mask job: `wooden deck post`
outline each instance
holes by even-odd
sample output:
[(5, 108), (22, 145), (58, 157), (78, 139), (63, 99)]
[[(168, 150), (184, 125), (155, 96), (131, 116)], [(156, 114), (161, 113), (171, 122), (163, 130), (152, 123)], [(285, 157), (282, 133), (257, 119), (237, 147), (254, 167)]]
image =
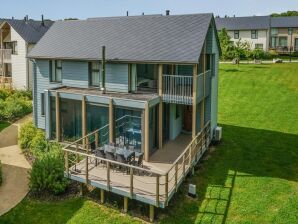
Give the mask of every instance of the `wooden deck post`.
[(127, 213), (128, 211), (128, 197), (124, 197), (124, 213)]
[(160, 177), (158, 174), (156, 177), (156, 207), (159, 207), (159, 183)]
[(178, 163), (176, 163), (175, 166), (175, 192), (177, 192), (178, 188)]
[(196, 115), (197, 107), (197, 79), (198, 67), (196, 63), (194, 66), (193, 64), (193, 89), (192, 106), (192, 137), (193, 139), (196, 135), (196, 125), (197, 113)]
[(60, 104), (59, 93), (60, 92), (56, 91), (56, 99), (55, 103), (56, 109), (56, 139), (59, 143), (61, 135), (60, 134)]
[(85, 160), (86, 164), (86, 172), (85, 176), (86, 180), (85, 179), (86, 183), (87, 185), (89, 181), (88, 182), (89, 174), (89, 169), (88, 171), (89, 167), (88, 163), (89, 161), (88, 160), (88, 156), (86, 156), (86, 162)]
[(149, 106), (148, 102), (146, 102), (145, 107), (144, 114), (145, 112), (144, 121), (144, 127), (145, 125), (144, 129), (145, 133), (144, 134), (145, 138), (144, 139), (144, 144), (145, 148), (144, 153), (145, 161), (149, 162)]
[(133, 167), (130, 167), (130, 198), (133, 198)]
[(69, 152), (67, 151), (65, 151), (65, 170), (67, 174), (67, 177), (69, 177), (69, 165), (68, 156)]
[(110, 190), (110, 163), (111, 162), (107, 161), (107, 186), (109, 192)]
[(167, 206), (168, 202), (168, 172), (165, 176), (165, 203)]
[(152, 205), (150, 205), (149, 212), (149, 216), (150, 222), (154, 222), (154, 206)]
[(105, 194), (103, 193), (105, 193), (103, 189), (100, 189), (100, 200), (101, 204), (104, 204), (105, 200)]
[(95, 147), (98, 147), (99, 143), (99, 131), (97, 131), (94, 133), (95, 141)]
[(109, 100), (109, 142), (112, 143), (114, 142), (114, 115), (113, 100), (111, 97)]
[[(84, 96), (82, 96), (82, 135), (83, 137), (87, 135), (87, 122), (86, 113), (87, 115), (86, 110), (86, 97)], [(87, 143), (87, 139), (85, 138), (83, 138), (83, 149), (86, 149), (87, 152), (88, 148), (85, 146), (89, 143)]]

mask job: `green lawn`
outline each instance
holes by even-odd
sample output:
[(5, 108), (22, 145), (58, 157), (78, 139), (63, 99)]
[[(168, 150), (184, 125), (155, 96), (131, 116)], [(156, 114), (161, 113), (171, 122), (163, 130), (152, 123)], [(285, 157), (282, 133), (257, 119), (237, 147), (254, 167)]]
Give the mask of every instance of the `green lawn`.
[[(169, 207), (163, 211), (159, 211), (159, 223), (288, 223), (298, 223), (298, 68), (298, 64), (275, 64), (273, 65), (240, 65), (239, 69), (233, 65), (221, 65), (219, 88), (219, 122), (223, 128), (223, 142), (211, 151), (193, 177), (187, 181), (197, 185), (198, 196), (195, 200), (186, 196), (187, 184), (183, 187), (171, 202)], [(0, 223), (127, 223), (140, 221), (112, 209), (101, 206), (86, 199), (79, 198), (53, 203), (47, 203), (26, 199), (13, 210), (0, 219)]]
[(4, 129), (10, 125), (10, 123), (4, 121), (0, 121), (0, 132)]

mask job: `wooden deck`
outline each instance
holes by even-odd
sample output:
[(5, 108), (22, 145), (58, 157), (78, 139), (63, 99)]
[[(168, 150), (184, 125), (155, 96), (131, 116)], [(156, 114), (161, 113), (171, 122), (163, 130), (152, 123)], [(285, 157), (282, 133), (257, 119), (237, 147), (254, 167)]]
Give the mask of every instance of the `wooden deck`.
[[(174, 141), (170, 141), (161, 149), (155, 152), (150, 158), (150, 162), (144, 162), (143, 168), (140, 168), (104, 159), (103, 160), (91, 154), (74, 151), (70, 149), (64, 149), (67, 154), (66, 175), (71, 179), (108, 191), (158, 207), (165, 208), (171, 198), (177, 190), (187, 174), (191, 169), (200, 159), (203, 154), (207, 149), (210, 142), (210, 138), (208, 133), (210, 129), (200, 133), (192, 141), (190, 135), (182, 134)], [(70, 157), (75, 161), (69, 161)]]

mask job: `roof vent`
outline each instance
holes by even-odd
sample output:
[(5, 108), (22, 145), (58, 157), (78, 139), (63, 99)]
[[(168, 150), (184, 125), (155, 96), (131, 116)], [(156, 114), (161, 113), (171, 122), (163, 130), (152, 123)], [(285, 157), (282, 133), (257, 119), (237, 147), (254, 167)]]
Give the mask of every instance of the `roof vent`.
[(29, 20), (29, 18), (27, 14), (24, 18), (24, 20), (25, 22)]
[(126, 16), (129, 16), (129, 11), (127, 11), (126, 14)]
[(166, 10), (166, 16), (169, 16), (170, 14), (170, 10)]

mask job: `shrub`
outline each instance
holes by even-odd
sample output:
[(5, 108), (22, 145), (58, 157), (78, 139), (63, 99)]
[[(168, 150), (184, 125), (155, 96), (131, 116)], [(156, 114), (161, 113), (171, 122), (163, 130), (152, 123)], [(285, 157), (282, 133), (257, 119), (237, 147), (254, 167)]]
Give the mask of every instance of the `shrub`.
[(24, 124), (23, 124), (20, 129), (19, 138), (19, 145), (21, 148), (22, 149), (29, 149), (31, 145), (33, 139), (37, 133), (37, 129), (32, 122), (28, 122)]
[(1, 100), (5, 100), (11, 93), (11, 92), (5, 89), (0, 89), (0, 98)]
[(47, 140), (45, 139), (45, 135), (43, 131), (37, 129), (36, 134), (33, 138), (30, 144), (30, 149), (32, 153), (36, 158), (45, 152), (47, 152), (49, 147), (48, 144)]
[(8, 120), (12, 120), (16, 118), (22, 117), (27, 114), (32, 112), (32, 102), (23, 97), (18, 97), (17, 95), (13, 95), (6, 98), (6, 99), (3, 103), (3, 114), (4, 118)]
[(18, 90), (14, 92), (13, 91), (13, 96), (19, 98), (17, 97), (24, 98), (27, 100), (32, 100), (32, 91), (28, 90)]
[(2, 165), (0, 160), (0, 186), (2, 183)]
[(30, 179), (29, 186), (33, 193), (42, 193), (46, 192), (51, 193), (56, 195), (62, 193), (66, 190), (68, 184), (68, 180), (64, 176), (64, 169), (63, 154), (59, 151), (53, 150), (49, 150), (51, 151), (46, 152), (41, 156), (36, 159), (32, 166), (32, 169), (30, 173)]

